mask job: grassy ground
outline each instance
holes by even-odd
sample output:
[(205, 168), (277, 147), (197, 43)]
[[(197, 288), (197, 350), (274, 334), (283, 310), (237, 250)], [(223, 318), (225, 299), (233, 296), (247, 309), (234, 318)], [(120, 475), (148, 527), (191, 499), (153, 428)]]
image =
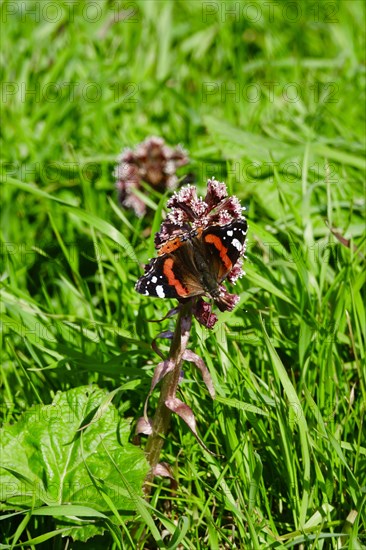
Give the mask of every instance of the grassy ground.
[[(222, 314), (213, 333), (195, 325), (189, 347), (206, 360), (218, 395), (213, 403), (200, 378), (187, 364), (180, 393), (196, 414), (199, 432), (215, 457), (205, 452), (182, 422), (174, 418), (162, 459), (171, 465), (179, 484), (176, 493), (170, 493), (168, 483), (158, 478), (150, 508), (132, 491), (134, 506), (127, 515), (106, 495), (103, 507), (90, 497), (87, 504), (113, 518), (95, 524), (95, 518), (83, 519), (97, 536), (86, 542), (64, 537), (61, 508), (43, 516), (28, 511), (40, 505), (32, 492), (26, 506), (8, 504), (11, 486), (2, 487), (2, 549), (24, 544), (26, 548), (111, 548), (157, 547), (198, 549), (255, 548), (365, 549), (366, 449), (364, 422), (366, 395), (365, 359), (364, 260), (365, 43), (363, 2), (356, 0), (325, 2), (203, 2), (199, 1), (75, 2), (2, 1), (3, 134), (2, 237), (2, 408), (5, 431), (22, 420), (32, 406), (50, 405), (56, 394), (93, 384), (112, 394), (116, 423), (141, 416), (157, 356), (150, 347), (154, 335), (175, 325), (173, 320), (150, 325), (147, 320), (163, 318), (171, 303), (138, 296), (133, 287), (154, 247), (146, 230), (159, 221), (158, 196), (149, 195), (153, 208), (142, 221), (117, 207), (112, 173), (117, 153), (151, 135), (162, 135), (169, 144), (183, 143), (192, 161), (181, 173), (192, 172), (202, 193), (208, 176), (223, 180), (246, 206), (250, 229), (245, 277), (235, 287), (242, 300), (234, 312)], [(28, 443), (19, 436), (18, 451), (34, 474)], [(61, 498), (53, 504), (76, 505), (79, 499)], [(149, 409), (152, 414), (158, 398), (155, 391)], [(24, 481), (25, 471), (19, 470), (14, 479)]]

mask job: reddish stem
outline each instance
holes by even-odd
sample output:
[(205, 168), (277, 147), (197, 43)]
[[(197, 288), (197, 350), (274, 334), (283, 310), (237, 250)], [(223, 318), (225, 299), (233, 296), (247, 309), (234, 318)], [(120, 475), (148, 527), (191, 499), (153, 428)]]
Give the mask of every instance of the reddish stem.
[(184, 353), (188, 343), (192, 319), (191, 302), (189, 301), (180, 309), (169, 353), (169, 359), (174, 365), (173, 370), (166, 375), (162, 381), (160, 395), (157, 408), (152, 423), (152, 433), (149, 435), (145, 449), (146, 455), (151, 468), (146, 478), (144, 486), (144, 493), (147, 498), (150, 494), (154, 477), (154, 470), (159, 461), (161, 452), (165, 438), (169, 430), (172, 411), (166, 407), (165, 403), (167, 399), (176, 396)]

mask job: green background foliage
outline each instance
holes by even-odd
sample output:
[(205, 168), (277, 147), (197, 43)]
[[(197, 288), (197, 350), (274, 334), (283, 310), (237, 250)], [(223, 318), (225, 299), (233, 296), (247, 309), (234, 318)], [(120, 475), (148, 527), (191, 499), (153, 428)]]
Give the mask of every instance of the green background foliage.
[[(194, 411), (201, 436), (215, 457), (205, 452), (180, 420), (175, 417), (162, 459), (170, 464), (179, 484), (175, 493), (158, 477), (151, 505), (145, 504), (135, 488), (128, 519), (97, 482), (89, 507), (97, 511), (104, 494), (103, 517), (85, 519), (88, 510), (41, 508), (36, 501), (9, 517), (15, 505), (3, 500), (0, 527), (4, 548), (30, 541), (27, 547), (64, 548), (71, 514), (88, 527), (102, 525), (90, 544), (95, 548), (222, 548), (275, 548), (356, 549), (365, 547), (366, 449), (363, 426), (366, 400), (364, 291), (365, 63), (364, 3), (358, 0), (307, 2), (154, 1), (44, 2), (3, 1), (2, 72), (2, 208), (2, 409), (5, 434), (18, 430), (31, 408), (50, 405), (61, 392), (80, 391), (85, 386), (100, 388), (104, 420), (86, 429), (102, 432), (112, 406), (115, 437), (125, 425), (141, 416), (157, 358), (149, 344), (160, 331), (174, 328), (174, 320), (148, 324), (165, 316), (173, 302), (142, 297), (133, 290), (143, 264), (154, 254), (152, 226), (158, 229), (166, 199), (147, 189), (148, 214), (140, 220), (117, 206), (113, 171), (118, 153), (152, 135), (163, 136), (169, 145), (183, 144), (192, 160), (179, 174), (191, 174), (202, 195), (209, 176), (225, 182), (246, 207), (249, 226), (246, 275), (234, 288), (242, 299), (234, 312), (221, 314), (213, 332), (194, 325), (189, 347), (204, 359), (214, 380), (217, 398), (212, 402), (198, 374), (187, 363), (181, 387), (182, 398)], [(74, 423), (59, 428), (61, 439), (75, 436)], [(21, 436), (24, 464), (32, 458)], [(158, 391), (149, 402), (149, 414), (154, 414)], [(68, 540), (69, 548), (82, 548), (85, 543)], [(113, 483), (127, 481), (114, 470)], [(93, 472), (91, 479), (104, 478), (103, 464), (100, 473)], [(59, 506), (78, 504), (67, 500)]]

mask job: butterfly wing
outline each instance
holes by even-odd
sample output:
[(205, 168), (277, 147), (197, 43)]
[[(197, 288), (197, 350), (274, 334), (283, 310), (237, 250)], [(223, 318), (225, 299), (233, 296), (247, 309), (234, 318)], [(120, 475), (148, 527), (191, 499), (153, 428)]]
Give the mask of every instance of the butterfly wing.
[(192, 243), (187, 241), (170, 253), (163, 254), (152, 260), (145, 274), (140, 278), (135, 287), (138, 292), (145, 295), (163, 298), (188, 298), (193, 296), (200, 295), (204, 293), (193, 259)]
[(243, 252), (247, 231), (247, 223), (245, 219), (237, 219), (223, 226), (215, 225), (208, 227), (202, 234), (202, 240), (205, 246), (207, 260), (212, 266), (212, 270), (216, 277), (216, 279), (220, 284), (230, 272)]

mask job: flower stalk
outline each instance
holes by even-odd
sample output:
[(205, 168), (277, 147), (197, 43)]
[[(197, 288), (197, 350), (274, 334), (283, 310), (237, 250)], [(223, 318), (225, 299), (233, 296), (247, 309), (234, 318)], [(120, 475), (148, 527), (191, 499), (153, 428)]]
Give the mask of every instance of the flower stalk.
[(183, 358), (188, 343), (192, 321), (192, 305), (189, 301), (179, 310), (176, 326), (170, 348), (169, 357), (168, 361), (172, 369), (162, 380), (161, 390), (158, 405), (152, 423), (152, 433), (149, 435), (145, 449), (146, 455), (151, 468), (146, 478), (144, 489), (145, 496), (149, 496), (151, 489), (151, 484), (155, 475), (155, 468), (158, 464), (165, 437), (169, 431), (171, 415), (173, 411), (167, 407), (166, 402), (170, 403), (175, 398), (181, 374)]
[[(179, 305), (168, 313), (164, 318), (179, 313), (174, 333), (165, 330), (158, 336), (172, 339), (168, 358), (164, 359), (153, 341), (153, 348), (163, 360), (156, 366), (152, 379), (151, 386), (145, 405), (144, 416), (137, 423), (136, 432), (149, 435), (145, 449), (150, 468), (144, 487), (146, 498), (150, 494), (153, 480), (156, 474), (173, 478), (168, 466), (159, 462), (161, 451), (170, 426), (170, 419), (173, 412), (183, 419), (202, 447), (210, 452), (198, 435), (195, 416), (192, 410), (176, 396), (182, 370), (182, 362), (187, 361), (194, 364), (199, 370), (211, 397), (215, 398), (214, 385), (208, 369), (202, 358), (187, 347), (193, 317), (206, 328), (212, 329), (218, 319), (212, 311), (212, 303), (222, 311), (232, 311), (239, 300), (239, 295), (229, 293), (223, 284), (225, 279), (234, 284), (243, 273), (242, 260), (245, 250), (247, 223), (239, 200), (234, 196), (228, 196), (226, 185), (213, 179), (208, 181), (206, 196), (202, 198), (198, 197), (196, 188), (192, 186), (184, 187), (170, 198), (167, 205), (170, 210), (155, 237), (155, 244), (158, 254), (145, 267), (145, 274), (139, 278), (135, 287), (138, 292), (146, 296), (178, 299)], [(146, 411), (148, 399), (158, 383), (162, 385), (156, 413), (152, 421), (148, 419)]]

